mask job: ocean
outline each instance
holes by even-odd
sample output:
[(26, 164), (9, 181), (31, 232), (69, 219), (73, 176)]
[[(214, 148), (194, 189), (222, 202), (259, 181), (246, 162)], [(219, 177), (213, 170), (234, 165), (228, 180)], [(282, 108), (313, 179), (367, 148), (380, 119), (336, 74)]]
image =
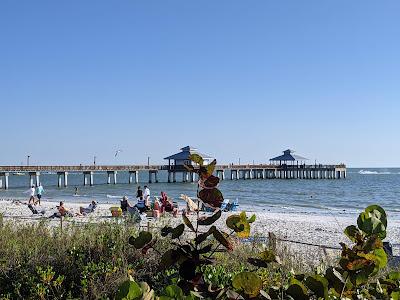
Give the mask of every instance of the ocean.
[[(366, 168), (360, 169), (348, 168), (346, 179), (328, 180), (277, 179), (227, 180), (222, 181), (219, 186), (225, 197), (232, 200), (238, 199), (240, 208), (249, 211), (259, 211), (310, 212), (321, 214), (330, 213), (338, 213), (342, 214), (359, 212), (369, 204), (379, 204), (389, 212), (400, 213), (400, 168)], [(94, 186), (83, 186), (83, 174), (75, 173), (68, 174), (68, 188), (57, 188), (57, 174), (41, 174), (41, 181), (45, 190), (43, 199), (51, 201), (80, 202), (89, 202), (94, 199), (101, 203), (119, 203), (119, 199), (126, 194), (133, 202), (138, 184), (128, 184), (128, 172), (119, 172), (117, 178), (118, 184), (105, 185), (107, 178), (106, 173), (94, 173)], [(167, 183), (167, 173), (160, 172), (159, 177), (160, 183), (147, 184), (148, 172), (141, 172), (139, 178), (139, 186), (149, 185), (152, 195), (159, 195), (162, 190), (179, 202), (179, 194), (185, 194), (195, 197), (197, 185), (196, 183)], [(0, 199), (7, 199), (12, 198), (25, 199), (29, 198), (25, 192), (28, 188), (29, 176), (14, 175), (9, 178), (10, 190), (0, 190)], [(78, 189), (78, 196), (74, 195), (76, 186)], [(182, 180), (178, 173), (177, 180)]]

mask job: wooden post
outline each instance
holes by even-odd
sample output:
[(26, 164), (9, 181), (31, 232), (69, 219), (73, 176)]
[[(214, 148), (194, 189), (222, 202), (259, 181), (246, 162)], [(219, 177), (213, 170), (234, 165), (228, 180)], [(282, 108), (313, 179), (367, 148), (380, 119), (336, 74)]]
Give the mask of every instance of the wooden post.
[(268, 241), (269, 249), (273, 251), (274, 253), (276, 250), (276, 235), (272, 232), (268, 232)]

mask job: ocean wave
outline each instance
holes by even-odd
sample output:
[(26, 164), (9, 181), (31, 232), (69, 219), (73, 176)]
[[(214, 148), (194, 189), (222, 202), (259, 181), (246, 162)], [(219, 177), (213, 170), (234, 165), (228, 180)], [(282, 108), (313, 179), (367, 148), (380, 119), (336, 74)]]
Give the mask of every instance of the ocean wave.
[(122, 198), (122, 196), (120, 196), (108, 195), (107, 193), (106, 197), (109, 198), (113, 199)]
[(357, 173), (363, 175), (385, 175), (396, 174), (400, 174), (400, 173), (394, 173), (385, 171), (385, 172), (372, 171), (366, 170), (361, 170)]

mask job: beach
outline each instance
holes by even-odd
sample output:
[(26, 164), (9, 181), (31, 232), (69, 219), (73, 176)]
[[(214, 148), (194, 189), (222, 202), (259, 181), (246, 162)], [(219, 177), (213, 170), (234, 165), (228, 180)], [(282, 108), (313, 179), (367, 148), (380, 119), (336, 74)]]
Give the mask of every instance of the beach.
[[(274, 233), (282, 245), (300, 253), (307, 253), (310, 249), (315, 257), (327, 251), (336, 252), (335, 248), (340, 248), (339, 242), (351, 243), (343, 232), (346, 226), (356, 224), (358, 213), (337, 213), (323, 214), (299, 212), (284, 212), (268, 211), (254, 212), (247, 210), (248, 217), (255, 213), (256, 220), (251, 227), (251, 235), (262, 240), (267, 237), (269, 232)], [(2, 199), (0, 203), (0, 211), (3, 215), (4, 221), (20, 224), (40, 222), (47, 218), (49, 226), (60, 226), (60, 218), (48, 219), (50, 215), (56, 211), (56, 206), (60, 203), (43, 200), (41, 207), (46, 210), (44, 216), (32, 214), (26, 204), (16, 203), (11, 199)], [(86, 223), (117, 222), (123, 218), (112, 218), (109, 208), (113, 206), (119, 206), (119, 200), (112, 203), (99, 203), (96, 211), (86, 216), (76, 216), (62, 219), (64, 226)], [(400, 218), (396, 215), (388, 213), (387, 241), (392, 242), (394, 255), (399, 255), (400, 235)], [(169, 216), (158, 219), (149, 218), (140, 222), (144, 229), (148, 226), (159, 229), (167, 224), (172, 226), (182, 222), (182, 218)], [(64, 205), (74, 213), (79, 212), (79, 207), (87, 207), (89, 203), (69, 202)], [(228, 216), (236, 212), (224, 212), (221, 218), (214, 224), (223, 229), (225, 226), (225, 221)], [(196, 215), (188, 215), (194, 221)], [(205, 216), (211, 213), (200, 213)]]

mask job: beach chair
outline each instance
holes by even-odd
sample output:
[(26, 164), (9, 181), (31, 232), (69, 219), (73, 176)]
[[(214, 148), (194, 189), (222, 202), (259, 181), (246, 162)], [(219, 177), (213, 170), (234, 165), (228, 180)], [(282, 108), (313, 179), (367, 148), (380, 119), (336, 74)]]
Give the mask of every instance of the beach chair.
[(30, 209), (32, 213), (36, 215), (37, 214), (39, 214), (44, 215), (46, 211), (44, 210), (46, 209), (41, 209), (39, 212), (36, 207), (35, 208), (32, 204), (28, 204), (28, 208)]
[(230, 201), (228, 200), (230, 199), (224, 199), (221, 205), (220, 209), (223, 211), (227, 210), (228, 205)]
[(238, 205), (239, 207), (238, 199), (236, 199), (232, 204), (230, 208), (230, 211), (237, 211)]

